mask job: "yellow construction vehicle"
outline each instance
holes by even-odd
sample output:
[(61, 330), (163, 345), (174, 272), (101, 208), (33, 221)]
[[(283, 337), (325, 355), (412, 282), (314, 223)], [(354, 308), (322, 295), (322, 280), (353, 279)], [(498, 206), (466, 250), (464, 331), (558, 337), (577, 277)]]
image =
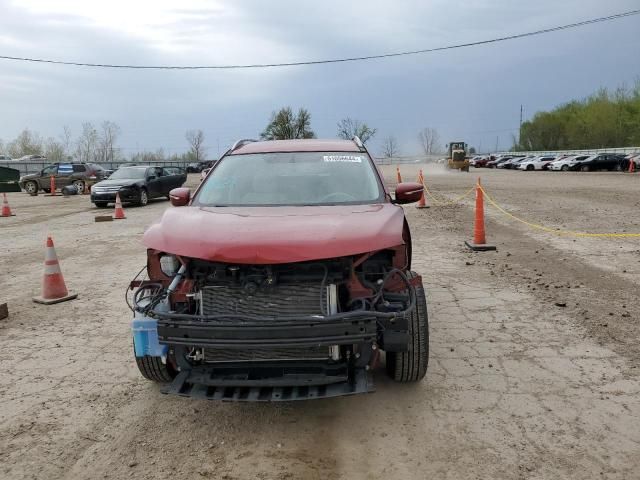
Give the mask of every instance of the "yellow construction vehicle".
[(447, 145), (448, 149), (448, 158), (447, 167), (450, 169), (457, 169), (461, 171), (469, 172), (469, 162), (466, 157), (467, 145), (465, 142), (452, 142)]

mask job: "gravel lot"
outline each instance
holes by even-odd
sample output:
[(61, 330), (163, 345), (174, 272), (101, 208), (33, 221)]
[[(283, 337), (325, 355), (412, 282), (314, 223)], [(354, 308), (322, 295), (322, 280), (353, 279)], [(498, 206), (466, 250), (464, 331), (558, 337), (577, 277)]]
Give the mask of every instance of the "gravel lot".
[[(126, 208), (127, 221), (94, 223), (97, 212), (86, 197), (56, 198), (9, 194), (16, 217), (0, 219), (0, 302), (8, 301), (11, 315), (0, 326), (0, 479), (142, 478), (307, 479), (355, 478), (637, 479), (640, 466), (640, 305), (637, 300), (640, 277), (640, 238), (580, 238), (551, 235), (517, 223), (487, 206), (487, 236), (499, 251), (473, 254), (462, 246), (472, 233), (472, 196), (459, 203), (422, 210), (406, 206), (414, 240), (414, 269), (422, 274), (428, 292), (431, 326), (431, 358), (426, 380), (418, 385), (395, 385), (376, 371), (377, 392), (370, 395), (292, 404), (225, 404), (162, 396), (154, 384), (144, 381), (134, 365), (129, 328), (130, 314), (123, 300), (125, 285), (145, 263), (145, 248), (139, 243), (144, 230), (170, 204), (158, 200), (143, 208)], [(513, 213), (553, 228), (592, 232), (640, 232), (640, 175), (494, 171), (448, 172), (434, 167), (424, 170), (428, 187), (449, 200), (467, 191), (480, 173), (483, 184), (496, 201)], [(31, 297), (39, 292), (46, 232), (53, 234), (68, 288), (79, 295), (78, 300), (49, 307), (32, 303)], [(405, 179), (414, 179), (419, 165), (400, 166)], [(395, 177), (395, 167), (385, 167), (391, 183)]]

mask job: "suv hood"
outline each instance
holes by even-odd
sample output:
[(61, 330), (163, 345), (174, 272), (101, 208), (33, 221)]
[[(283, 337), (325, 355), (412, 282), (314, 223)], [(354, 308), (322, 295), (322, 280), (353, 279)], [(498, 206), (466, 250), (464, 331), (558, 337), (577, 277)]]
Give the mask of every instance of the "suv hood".
[(404, 213), (401, 207), (386, 203), (371, 205), (279, 207), (200, 207), (192, 206), (167, 209), (160, 221), (150, 226), (143, 236), (143, 244), (148, 248), (183, 256), (227, 263), (256, 264), (269, 264), (288, 263), (348, 256), (392, 247), (404, 244), (402, 236), (404, 223)]

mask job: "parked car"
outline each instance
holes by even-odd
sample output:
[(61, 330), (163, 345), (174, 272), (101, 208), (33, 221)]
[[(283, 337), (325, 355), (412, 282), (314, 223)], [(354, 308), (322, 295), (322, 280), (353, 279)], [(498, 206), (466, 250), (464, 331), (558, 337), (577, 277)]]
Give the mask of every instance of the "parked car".
[(101, 180), (105, 177), (104, 170), (101, 166), (90, 163), (56, 163), (47, 166), (39, 172), (22, 176), (19, 181), (20, 187), (30, 194), (34, 194), (41, 190), (50, 194), (51, 178), (53, 175), (56, 189), (61, 189), (69, 185), (75, 185), (79, 193), (83, 193), (84, 189)]
[(477, 155), (469, 159), (469, 165), (475, 167), (477, 162), (481, 162), (487, 157), (485, 157), (481, 155)]
[(515, 156), (514, 156), (508, 160), (498, 165), (497, 164), (497, 168), (508, 169), (512, 169), (523, 159), (527, 157), (524, 155), (517, 155)]
[(602, 170), (607, 170), (611, 171), (615, 170), (619, 171), (623, 170), (624, 162), (624, 155), (618, 154), (604, 153), (592, 156), (587, 159), (577, 162), (570, 166), (570, 170), (582, 171), (584, 172)]
[(557, 157), (554, 155), (549, 156), (538, 156), (528, 160), (522, 162), (517, 165), (517, 169), (525, 171), (542, 170), (546, 170), (550, 162), (554, 161)]
[(148, 201), (155, 198), (164, 197), (168, 198), (171, 190), (182, 186), (187, 181), (187, 176), (184, 170), (178, 167), (134, 166), (123, 166), (111, 174), (109, 178), (98, 183), (91, 189), (91, 202), (100, 208), (107, 207), (109, 203), (114, 203), (118, 192), (122, 203), (132, 203), (143, 206), (147, 205)]
[(640, 166), (640, 153), (633, 153), (625, 155), (621, 163), (622, 170), (627, 171), (629, 168), (630, 162), (632, 161), (634, 162), (634, 166), (637, 171)]
[(133, 282), (134, 317), (132, 323), (134, 352), (141, 375), (155, 382), (170, 383), (163, 392), (216, 400), (253, 401), (289, 401), (365, 393), (374, 389), (369, 369), (379, 348), (385, 352), (387, 373), (396, 382), (419, 382), (426, 374), (428, 359), (428, 329), (427, 306), (421, 277), (411, 270), (411, 235), (401, 205), (418, 201), (424, 189), (420, 183), (399, 183), (392, 197), (365, 146), (355, 137), (353, 141), (329, 140), (239, 141), (226, 153), (193, 195), (188, 188), (171, 191), (172, 208), (166, 210), (160, 221), (148, 227), (142, 239), (147, 253), (147, 282)]
[(47, 161), (47, 157), (42, 155), (33, 154), (31, 155), (25, 155), (16, 159), (15, 160), (15, 161), (22, 162), (45, 162)]
[(555, 171), (568, 171), (575, 163), (580, 162), (586, 160), (591, 156), (587, 155), (570, 155), (563, 158), (554, 161), (549, 164), (548, 170)]
[(12, 158), (10, 156), (6, 155), (0, 155), (0, 161), (9, 162), (7, 161), (12, 161)]
[(473, 166), (476, 168), (482, 168), (486, 167), (488, 162), (492, 159), (488, 156), (479, 156), (474, 162)]
[(511, 156), (505, 156), (503, 157), (497, 157), (497, 158), (489, 162), (485, 165), (489, 168), (498, 168), (498, 166), (512, 158)]

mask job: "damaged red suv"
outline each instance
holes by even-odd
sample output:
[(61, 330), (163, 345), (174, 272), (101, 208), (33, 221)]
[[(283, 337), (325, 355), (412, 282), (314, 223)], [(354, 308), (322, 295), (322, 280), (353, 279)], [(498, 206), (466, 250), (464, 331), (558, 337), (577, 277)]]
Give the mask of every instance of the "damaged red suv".
[(399, 183), (392, 197), (364, 144), (356, 137), (352, 141), (332, 140), (238, 141), (217, 163), (193, 194), (186, 187), (171, 191), (172, 207), (143, 235), (148, 254), (146, 280), (132, 281), (134, 318), (132, 324), (136, 360), (142, 375), (151, 380), (167, 384), (162, 392), (194, 397), (234, 401), (284, 401), (320, 398), (369, 392), (374, 388), (370, 371), (384, 360), (388, 374), (397, 382), (416, 382), (425, 376), (428, 360), (428, 323), (426, 302), (421, 277), (411, 270), (411, 235), (401, 204), (418, 201), (423, 187), (416, 183)]

